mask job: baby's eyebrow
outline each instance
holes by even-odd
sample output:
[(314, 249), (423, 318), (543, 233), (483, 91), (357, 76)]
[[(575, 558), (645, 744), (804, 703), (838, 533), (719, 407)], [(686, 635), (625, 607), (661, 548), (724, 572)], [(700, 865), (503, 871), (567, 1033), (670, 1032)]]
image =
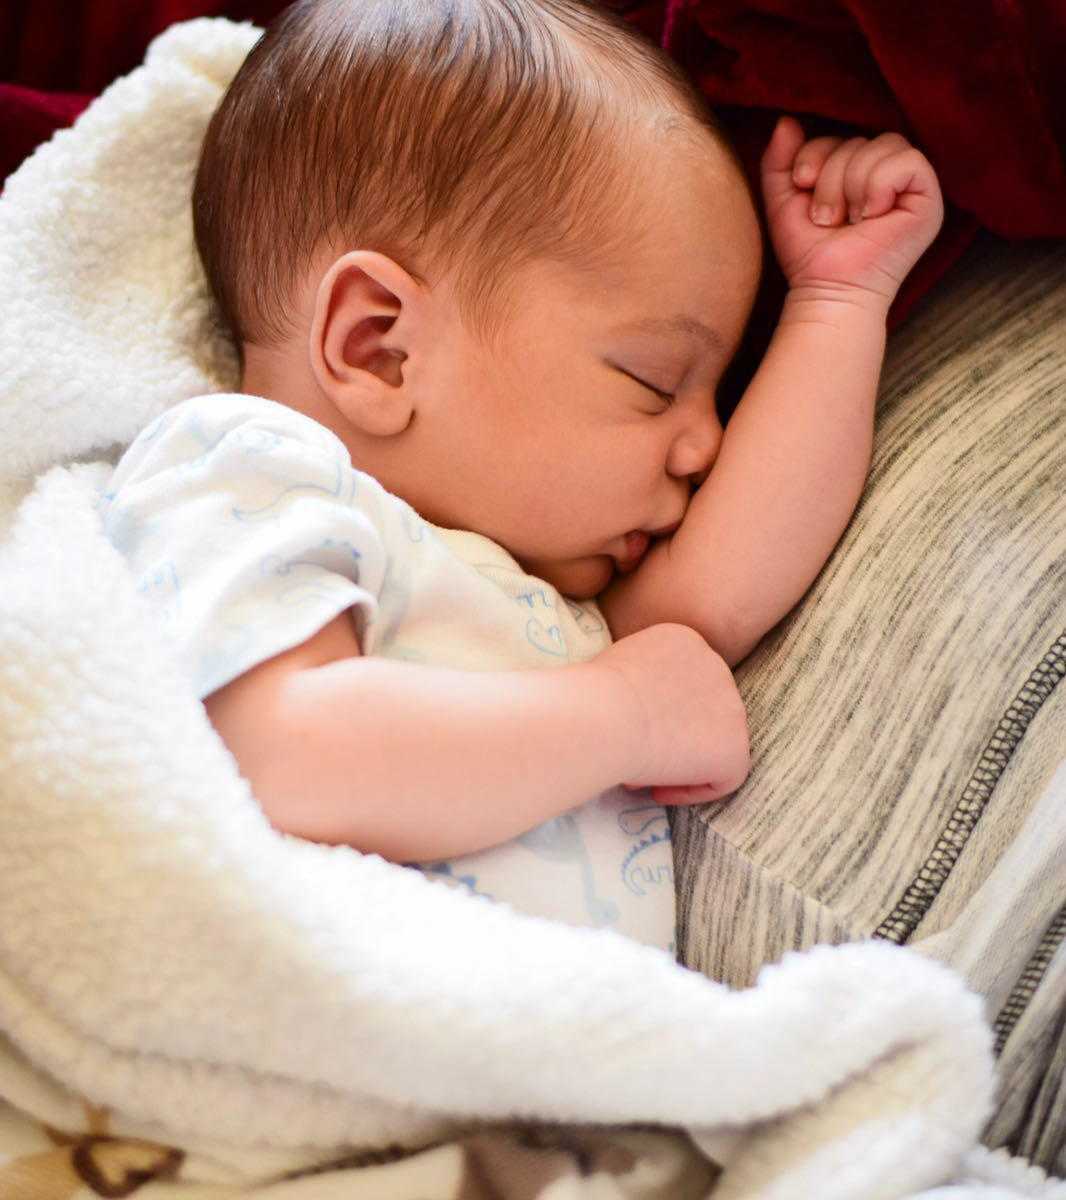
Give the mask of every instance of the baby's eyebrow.
[(677, 314), (670, 317), (648, 317), (624, 323), (613, 328), (612, 333), (623, 333), (681, 334), (699, 339), (710, 349), (720, 353), (725, 351), (725, 342), (721, 334), (698, 319), (686, 314)]

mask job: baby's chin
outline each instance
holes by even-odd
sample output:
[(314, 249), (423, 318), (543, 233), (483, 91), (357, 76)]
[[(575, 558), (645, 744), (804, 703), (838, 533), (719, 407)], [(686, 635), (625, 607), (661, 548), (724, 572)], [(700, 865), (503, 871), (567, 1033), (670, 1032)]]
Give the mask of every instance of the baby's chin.
[(577, 600), (592, 599), (605, 589), (613, 577), (615, 568), (614, 560), (606, 554), (567, 560), (529, 560), (521, 563), (524, 570), (550, 584), (564, 596)]

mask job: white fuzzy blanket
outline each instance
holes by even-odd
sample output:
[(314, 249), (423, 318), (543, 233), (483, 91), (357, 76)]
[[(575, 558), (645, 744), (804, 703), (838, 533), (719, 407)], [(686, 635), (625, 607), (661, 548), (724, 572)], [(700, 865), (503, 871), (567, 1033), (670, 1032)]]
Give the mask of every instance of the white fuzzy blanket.
[[(714, 1197), (896, 1198), (973, 1176), (976, 1140), (992, 1106), (993, 1068), (982, 1004), (948, 971), (913, 952), (874, 942), (795, 954), (763, 971), (754, 990), (735, 993), (616, 933), (560, 926), (438, 885), (377, 857), (282, 836), (272, 830), (158, 636), (123, 561), (103, 538), (92, 502), (110, 467), (102, 458), (171, 404), (193, 394), (234, 386), (234, 354), (215, 332), (193, 246), (187, 200), (198, 144), (211, 109), (259, 31), (220, 19), (177, 25), (152, 44), (145, 65), (115, 85), (13, 175), (0, 202), (0, 478), (17, 498), (33, 475), (37, 486), (0, 527), (0, 1019), (0, 1095), (43, 1120), (56, 1121), (55, 1083), (113, 1111), (120, 1129), (179, 1147), (226, 1152), (249, 1180), (268, 1177), (277, 1160), (313, 1163), (350, 1146), (419, 1145), (479, 1124), (519, 1117), (564, 1122), (657, 1122), (686, 1128), (700, 1148), (726, 1165)], [(1023, 1193), (965, 1182), (943, 1196), (1017, 1196)]]

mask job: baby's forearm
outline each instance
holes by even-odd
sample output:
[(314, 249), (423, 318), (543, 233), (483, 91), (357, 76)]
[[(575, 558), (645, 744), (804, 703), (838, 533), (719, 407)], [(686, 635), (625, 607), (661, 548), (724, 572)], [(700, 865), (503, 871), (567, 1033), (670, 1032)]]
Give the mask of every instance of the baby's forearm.
[(671, 550), (693, 583), (690, 592), (696, 602), (706, 600), (706, 608), (698, 615), (713, 633), (719, 611), (736, 662), (802, 598), (835, 547), (861, 496), (871, 459), (875, 400), (885, 344), (885, 312), (881, 305), (790, 294), (764, 361), (727, 426), (718, 461), (693, 500)]
[[(768, 352), (726, 429), (719, 455), (710, 475), (693, 498), (682, 525), (669, 541), (655, 546), (635, 573), (614, 584), (620, 612), (640, 614), (640, 624), (675, 620), (693, 626), (733, 666), (801, 599), (835, 547), (861, 495), (871, 459), (875, 399), (885, 343), (885, 306), (790, 292)], [(634, 631), (630, 626), (611, 623), (615, 638)]]
[(496, 672), (469, 672), (372, 657), (356, 657), (290, 675), (276, 701), (264, 706), (274, 726), (260, 738), (254, 773), (242, 765), (268, 818), (281, 830), (315, 841), (350, 844), (396, 862), (419, 862), (477, 851), (506, 841), (586, 801), (626, 777), (636, 740), (626, 699), (615, 677), (592, 661), (564, 667)]

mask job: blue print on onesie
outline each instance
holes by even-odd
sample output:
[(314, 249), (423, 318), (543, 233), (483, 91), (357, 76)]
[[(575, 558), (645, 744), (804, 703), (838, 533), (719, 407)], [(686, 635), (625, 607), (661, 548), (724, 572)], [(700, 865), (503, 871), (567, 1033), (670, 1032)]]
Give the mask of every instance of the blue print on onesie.
[(168, 410), (149, 423), (136, 438), (142, 446), (156, 440), (172, 423), (172, 413)]
[(318, 543), (318, 549), (327, 552), (314, 561), (297, 558), (287, 558), (274, 554), (264, 556), (259, 563), (259, 574), (266, 577), (292, 577), (291, 585), (280, 589), (272, 595), (275, 602), (284, 606), (298, 605), (313, 600), (328, 599), (339, 589), (346, 590), (348, 581), (359, 583), (360, 573), (358, 563), (362, 553), (348, 541), (326, 538)]
[(520, 569), (495, 563), (477, 563), (472, 565), (483, 575), (497, 585), (521, 608), (533, 611), (526, 621), (525, 632), (526, 639), (539, 653), (569, 662), (570, 655), (562, 629), (552, 618), (556, 616), (557, 610), (554, 594), (536, 585), (538, 581)]
[(148, 567), (138, 584), (137, 591), (151, 601), (158, 609), (164, 625), (170, 627), (176, 626), (181, 616), (181, 583), (175, 563), (169, 558)]
[(332, 486), (328, 487), (312, 482), (298, 482), (284, 488), (267, 504), (255, 509), (245, 509), (234, 506), (231, 515), (237, 520), (246, 522), (277, 521), (283, 515), (281, 508), (282, 501), (296, 493), (305, 492), (317, 493), (337, 500), (342, 504), (351, 504), (356, 493), (358, 481), (356, 472), (347, 464), (334, 460), (335, 477)]
[[(182, 432), (186, 432), (201, 451), (198, 455), (178, 463), (177, 468), (182, 473), (193, 473), (207, 466), (215, 449), (230, 435), (230, 431), (225, 429), (214, 437), (205, 431), (194, 411), (186, 410), (185, 414), (186, 424)], [(153, 432), (153, 437), (158, 436), (158, 432)]]
[(656, 886), (668, 885), (672, 889), (674, 884), (672, 867), (663, 865), (649, 867), (637, 861), (642, 855), (647, 856), (656, 846), (673, 842), (667, 813), (658, 805), (649, 805), (621, 810), (618, 817), (618, 825), (628, 835), (637, 839), (637, 844), (625, 855), (620, 868), (622, 881), (631, 893), (638, 896), (648, 895), (645, 884)]
[(591, 856), (575, 815), (568, 811), (519, 836), (517, 841), (539, 857), (552, 863), (578, 866), (581, 873), (584, 903), (591, 924), (596, 927), (615, 923), (619, 915), (618, 904), (598, 894)]
[(605, 628), (604, 622), (586, 607), (564, 596), (563, 598), (580, 632), (587, 637), (593, 637), (603, 633)]
[(464, 887), (471, 895), (480, 896), (493, 901), (497, 898), (494, 894), (480, 890), (477, 885), (478, 877), (471, 872), (457, 873), (450, 862), (444, 861), (429, 863), (403, 863), (404, 867), (420, 870), (426, 876), (435, 876), (442, 880)]

